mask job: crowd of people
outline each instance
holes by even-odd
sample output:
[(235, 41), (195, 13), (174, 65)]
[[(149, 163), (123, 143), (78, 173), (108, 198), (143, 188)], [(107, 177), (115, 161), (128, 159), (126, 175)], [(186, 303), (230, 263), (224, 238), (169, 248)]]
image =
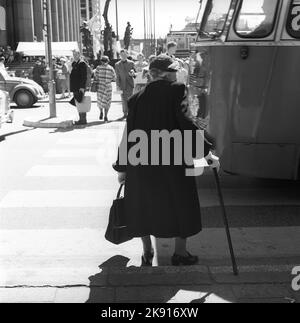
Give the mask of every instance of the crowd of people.
[[(85, 64), (86, 74), (82, 79), (86, 79), (85, 91), (97, 92), (97, 104), (100, 111), (100, 120), (107, 122), (112, 99), (112, 83), (116, 81), (117, 89), (117, 93), (121, 94), (124, 120), (128, 114), (128, 100), (134, 94), (142, 90), (152, 79), (149, 70), (151, 63), (156, 59), (156, 55), (152, 55), (147, 58), (142, 53), (138, 54), (135, 61), (125, 49), (120, 52), (120, 61), (113, 65), (106, 56), (99, 57), (95, 60), (89, 61), (80, 56), (80, 60)], [(78, 57), (75, 54), (74, 57), (53, 57), (54, 78), (56, 82), (56, 91), (61, 94), (61, 99), (70, 98), (72, 93), (71, 74)], [(177, 45), (174, 41), (167, 44), (167, 50), (165, 54), (172, 59), (177, 72), (174, 76), (174, 81), (187, 85), (190, 82), (189, 77), (189, 58), (184, 60), (176, 58)], [(33, 60), (34, 65), (30, 74), (32, 79), (44, 88), (47, 93), (47, 83), (48, 71), (45, 58), (36, 56)], [(11, 61), (13, 52), (9, 46), (5, 50), (2, 47), (0, 55), (3, 67)], [(79, 124), (85, 124), (86, 117), (79, 122)], [(199, 101), (203, 100), (203, 96), (199, 94)]]
[(3, 57), (5, 59), (5, 63), (9, 64), (14, 62), (15, 58), (15, 53), (10, 46), (4, 46), (6, 47), (1, 46), (0, 49), (0, 57)]
[[(86, 80), (86, 84), (85, 89), (97, 92), (97, 104), (100, 111), (100, 115), (99, 119), (108, 122), (108, 115), (111, 105), (113, 88), (111, 83), (116, 82), (117, 88), (117, 93), (121, 94), (122, 102), (123, 118), (126, 119), (128, 114), (128, 99), (134, 94), (139, 92), (145, 88), (152, 80), (149, 69), (152, 62), (156, 59), (156, 55), (151, 55), (147, 60), (142, 53), (137, 55), (137, 59), (135, 62), (125, 49), (120, 51), (120, 61), (115, 64), (114, 69), (107, 56), (102, 56), (99, 60), (96, 68), (94, 63), (90, 64), (80, 57), (80, 64), (85, 64), (86, 74), (79, 77)], [(167, 50), (166, 55), (174, 61), (174, 67), (177, 71), (173, 80), (188, 85), (188, 71), (189, 65), (188, 61), (177, 59), (175, 55), (177, 48), (177, 44), (172, 42), (167, 45)], [(66, 90), (71, 91), (67, 84), (72, 72), (72, 63), (63, 60), (62, 69), (63, 84), (65, 84), (62, 96), (63, 97)], [(86, 125), (86, 113), (81, 115), (78, 124)], [(79, 57), (74, 57), (73, 68), (76, 61)]]

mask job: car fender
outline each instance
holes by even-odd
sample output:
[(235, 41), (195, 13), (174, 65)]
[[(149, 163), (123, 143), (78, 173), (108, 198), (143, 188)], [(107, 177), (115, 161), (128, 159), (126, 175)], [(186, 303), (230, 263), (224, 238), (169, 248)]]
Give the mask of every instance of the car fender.
[(30, 85), (25, 84), (21, 84), (19, 85), (18, 85), (12, 90), (10, 94), (11, 100), (14, 100), (15, 94), (20, 90), (25, 90), (29, 91), (37, 100), (37, 96), (34, 90)]

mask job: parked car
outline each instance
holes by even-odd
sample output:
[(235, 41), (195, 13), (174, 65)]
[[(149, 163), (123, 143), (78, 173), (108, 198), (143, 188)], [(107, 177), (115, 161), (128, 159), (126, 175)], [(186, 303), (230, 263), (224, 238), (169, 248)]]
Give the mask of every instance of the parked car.
[(13, 112), (14, 111), (10, 110), (10, 97), (8, 92), (5, 92), (0, 90), (0, 128), (3, 123), (12, 123), (13, 121)]
[(2, 69), (0, 71), (0, 90), (8, 92), (10, 97), (10, 100), (16, 103), (17, 106), (21, 108), (29, 108), (33, 106), (39, 100), (45, 97), (45, 93), (43, 89), (40, 85), (33, 81), (29, 79), (15, 77), (11, 77), (6, 70)]

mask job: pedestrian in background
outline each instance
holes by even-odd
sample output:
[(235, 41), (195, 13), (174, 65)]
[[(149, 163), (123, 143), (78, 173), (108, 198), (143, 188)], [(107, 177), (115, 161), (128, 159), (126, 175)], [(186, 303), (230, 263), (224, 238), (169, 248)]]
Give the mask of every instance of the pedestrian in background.
[(176, 59), (176, 55), (175, 57), (177, 50), (177, 43), (172, 41), (167, 44), (167, 50), (166, 55), (167, 55), (173, 59)]
[(34, 67), (33, 66), (32, 75), (34, 81), (41, 86), (43, 86), (42, 75), (44, 75), (45, 71), (44, 67), (43, 66), (41, 61), (39, 60), (37, 60)]
[(101, 58), (101, 65), (96, 68), (94, 77), (94, 81), (97, 87), (97, 101), (98, 107), (100, 111), (100, 120), (103, 120), (103, 116), (105, 122), (108, 122), (108, 113), (111, 106), (112, 96), (112, 82), (115, 82), (116, 76), (114, 69), (109, 64), (109, 59), (106, 55)]
[(0, 70), (2, 71), (6, 71), (5, 62), (5, 57), (0, 57)]
[(138, 61), (135, 64), (136, 75), (135, 82), (134, 94), (140, 91), (145, 87), (147, 83), (147, 79), (144, 74), (144, 69), (148, 67), (148, 65), (143, 54), (141, 52), (137, 57)]
[(121, 61), (116, 64), (115, 68), (116, 74), (117, 90), (122, 92), (121, 96), (122, 98), (122, 102), (124, 118), (126, 118), (128, 114), (128, 99), (133, 95), (134, 87), (134, 79), (135, 67), (134, 62), (130, 61), (128, 58), (128, 52), (125, 50), (121, 50), (120, 54), (121, 58)]
[(92, 68), (87, 61), (85, 61), (87, 66), (87, 76), (86, 89), (87, 91), (91, 91), (92, 83), (93, 74), (93, 70)]
[[(133, 238), (142, 238), (144, 253), (142, 257), (142, 265), (151, 267), (154, 255), (150, 235), (159, 238), (176, 238), (175, 253), (172, 259), (173, 266), (186, 265), (195, 265), (198, 261), (198, 257), (191, 255), (187, 250), (187, 238), (198, 234), (202, 229), (200, 208), (195, 178), (186, 176), (186, 169), (192, 167), (184, 160), (181, 165), (177, 165), (175, 159), (175, 147), (171, 147), (170, 155), (172, 160), (169, 166), (161, 164), (162, 155), (159, 159), (159, 165), (151, 165), (152, 156), (148, 156), (147, 164), (135, 166), (128, 160), (126, 166), (121, 165), (119, 159), (113, 167), (119, 174), (119, 183), (125, 183), (125, 216), (129, 236)], [(150, 66), (150, 72), (152, 76), (152, 82), (142, 91), (131, 97), (129, 101), (129, 114), (127, 120), (127, 139), (134, 130), (145, 131), (150, 138), (152, 130), (180, 131), (183, 135), (186, 130), (192, 131), (194, 137), (198, 129), (189, 115), (186, 97), (186, 89), (184, 85), (172, 81), (178, 70), (172, 68), (174, 61), (166, 55), (160, 55)], [(205, 141), (204, 148), (204, 156), (210, 156), (211, 145)], [(122, 142), (125, 146), (121, 148), (129, 152), (134, 143)], [(218, 161), (211, 156), (214, 166), (218, 168)], [(149, 147), (149, 152), (156, 151), (157, 147)], [(196, 140), (192, 140), (194, 152), (196, 149)], [(159, 149), (161, 154), (163, 147)], [(182, 152), (186, 150), (183, 146)]]
[(68, 91), (68, 96), (66, 97), (70, 97), (70, 74), (69, 69), (67, 64), (67, 60), (65, 58), (61, 58), (60, 60), (61, 64), (61, 75), (60, 79), (61, 81), (61, 90), (62, 94), (61, 98), (63, 99), (67, 96), (65, 96), (65, 92)]
[[(84, 60), (82, 58), (81, 60), (81, 55), (79, 51), (74, 51), (73, 54), (73, 58), (74, 60), (72, 64), (72, 71), (70, 77), (70, 89), (74, 96), (72, 100), (69, 102), (73, 105), (76, 106), (76, 100), (79, 104), (83, 101), (87, 83), (88, 67)], [(87, 113), (83, 113), (79, 112), (79, 121), (74, 123), (76, 124), (74, 125), (86, 125), (87, 123)]]
[(179, 65), (179, 68), (177, 74), (177, 82), (182, 83), (186, 85), (188, 84), (188, 75), (189, 75), (188, 71), (185, 67), (184, 62), (181, 60), (177, 60)]

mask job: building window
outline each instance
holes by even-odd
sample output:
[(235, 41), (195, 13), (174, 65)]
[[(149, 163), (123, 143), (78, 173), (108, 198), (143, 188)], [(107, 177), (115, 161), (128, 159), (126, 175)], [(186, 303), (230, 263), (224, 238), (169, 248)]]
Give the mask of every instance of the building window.
[(6, 31), (6, 11), (4, 7), (2, 6), (0, 6), (0, 31)]
[(246, 38), (265, 38), (271, 35), (273, 31), (276, 19), (279, 3), (279, 1), (271, 0), (243, 0), (240, 9), (239, 14), (236, 21), (235, 28), (236, 33), (241, 37)]
[(295, 0), (293, 1), (292, 1), (287, 20), (287, 26), (286, 28), (289, 35), (294, 38), (299, 39), (300, 39), (300, 2)]

